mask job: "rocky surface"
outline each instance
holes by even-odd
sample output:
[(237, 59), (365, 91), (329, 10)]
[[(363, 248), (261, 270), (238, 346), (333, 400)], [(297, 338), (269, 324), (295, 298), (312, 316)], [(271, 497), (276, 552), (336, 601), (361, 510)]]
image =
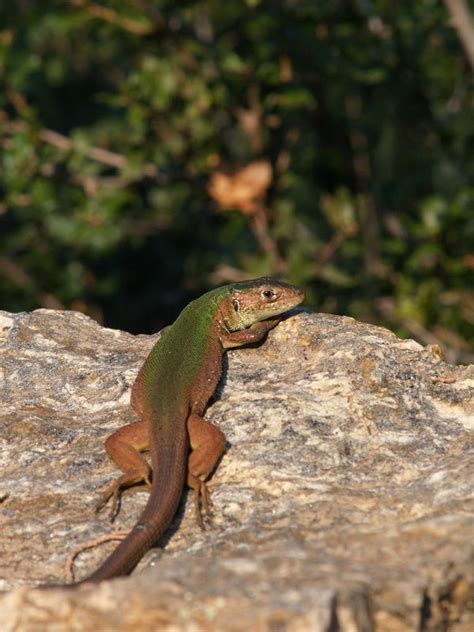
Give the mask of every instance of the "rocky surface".
[[(273, 630), (332, 632), (432, 630), (462, 632), (474, 629), (468, 602), (472, 600), (474, 368), (445, 365), (437, 348), (424, 348), (411, 340), (401, 340), (388, 331), (343, 317), (297, 312), (280, 324), (259, 347), (229, 351), (223, 379), (206, 416), (225, 430), (229, 446), (211, 482), (214, 506), (212, 526), (202, 533), (194, 521), (192, 497), (184, 495), (182, 507), (160, 548), (148, 553), (133, 576), (71, 591), (34, 589), (39, 583), (64, 581), (63, 567), (70, 551), (113, 530), (131, 528), (146, 500), (145, 493), (125, 493), (116, 525), (92, 511), (99, 493), (117, 474), (102, 445), (110, 432), (134, 419), (127, 400), (133, 379), (156, 337), (138, 336), (103, 328), (79, 313), (40, 310), (27, 314), (0, 313), (0, 548), (1, 630)], [(75, 565), (78, 577), (92, 571), (115, 544), (108, 543), (82, 554)]]

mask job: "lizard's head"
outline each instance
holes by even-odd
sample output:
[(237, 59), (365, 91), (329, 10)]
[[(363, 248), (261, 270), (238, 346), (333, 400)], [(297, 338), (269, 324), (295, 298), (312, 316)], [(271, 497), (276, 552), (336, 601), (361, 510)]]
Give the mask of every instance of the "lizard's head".
[(230, 297), (232, 308), (235, 313), (235, 317), (232, 324), (238, 329), (246, 328), (257, 322), (270, 318), (288, 311), (302, 302), (304, 298), (304, 292), (297, 287), (284, 282), (269, 278), (260, 278), (254, 280), (237, 283), (231, 286)]

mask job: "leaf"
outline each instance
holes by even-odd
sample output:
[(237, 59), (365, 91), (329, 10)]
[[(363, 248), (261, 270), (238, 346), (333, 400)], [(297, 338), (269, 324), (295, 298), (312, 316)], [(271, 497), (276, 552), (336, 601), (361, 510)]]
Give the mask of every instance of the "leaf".
[(222, 210), (236, 209), (247, 215), (254, 214), (258, 206), (264, 198), (272, 180), (272, 168), (268, 161), (262, 160), (250, 164), (246, 167), (236, 172), (232, 175), (227, 175), (222, 172), (217, 172), (212, 175), (208, 188), (209, 195), (214, 199)]

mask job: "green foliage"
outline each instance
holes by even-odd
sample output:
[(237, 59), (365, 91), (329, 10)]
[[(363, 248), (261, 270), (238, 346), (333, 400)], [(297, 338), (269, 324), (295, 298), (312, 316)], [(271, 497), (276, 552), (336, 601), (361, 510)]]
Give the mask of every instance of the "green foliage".
[[(426, 343), (439, 340), (451, 360), (470, 360), (469, 343), (473, 341), (474, 303), (471, 291), (474, 262), (474, 130), (472, 78), (460, 44), (441, 2), (341, 2), (295, 0), (173, 3), (168, 0), (81, 0), (38, 2), (27, 0), (0, 6), (0, 306), (13, 311), (45, 306), (81, 309), (110, 325), (135, 331), (154, 330), (170, 321), (185, 302), (214, 284), (257, 275), (282, 275), (305, 287), (311, 308), (348, 314), (387, 326)], [(217, 173), (232, 178), (257, 161), (272, 165), (271, 183), (243, 201), (219, 198), (208, 186)], [(236, 179), (229, 192), (244, 191)]]

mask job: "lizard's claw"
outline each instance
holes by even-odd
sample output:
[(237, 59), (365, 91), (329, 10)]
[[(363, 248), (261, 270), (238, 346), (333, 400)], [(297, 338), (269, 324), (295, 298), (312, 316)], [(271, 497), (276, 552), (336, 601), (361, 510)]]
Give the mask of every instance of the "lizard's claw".
[(118, 510), (121, 494), (121, 488), (120, 481), (116, 481), (116, 482), (109, 486), (101, 495), (95, 507), (95, 513), (99, 513), (106, 505), (110, 498), (112, 498), (111, 507), (109, 514), (109, 518), (112, 523), (117, 515), (117, 508)]
[(129, 533), (129, 531), (121, 531), (102, 536), (83, 545), (74, 550), (68, 557), (65, 564), (65, 572), (67, 579), (67, 581), (72, 582), (75, 580), (73, 570), (74, 559), (82, 552), (100, 545), (101, 544), (113, 540), (123, 540)]
[(205, 513), (209, 515), (212, 513), (212, 506), (211, 495), (207, 484), (203, 481), (200, 491), (201, 499), (202, 503), (202, 507)]
[(212, 505), (209, 490), (205, 482), (196, 477), (194, 481), (193, 481), (194, 497), (195, 514), (198, 525), (203, 531), (205, 527), (203, 517), (203, 511), (208, 517), (211, 513)]
[(96, 514), (106, 505), (110, 498), (112, 499), (109, 515), (110, 520), (112, 523), (119, 512), (122, 490), (129, 487), (144, 482), (150, 489), (152, 485), (151, 478), (151, 470), (144, 472), (141, 470), (131, 470), (124, 473), (120, 478), (115, 481), (102, 493), (95, 509)]

